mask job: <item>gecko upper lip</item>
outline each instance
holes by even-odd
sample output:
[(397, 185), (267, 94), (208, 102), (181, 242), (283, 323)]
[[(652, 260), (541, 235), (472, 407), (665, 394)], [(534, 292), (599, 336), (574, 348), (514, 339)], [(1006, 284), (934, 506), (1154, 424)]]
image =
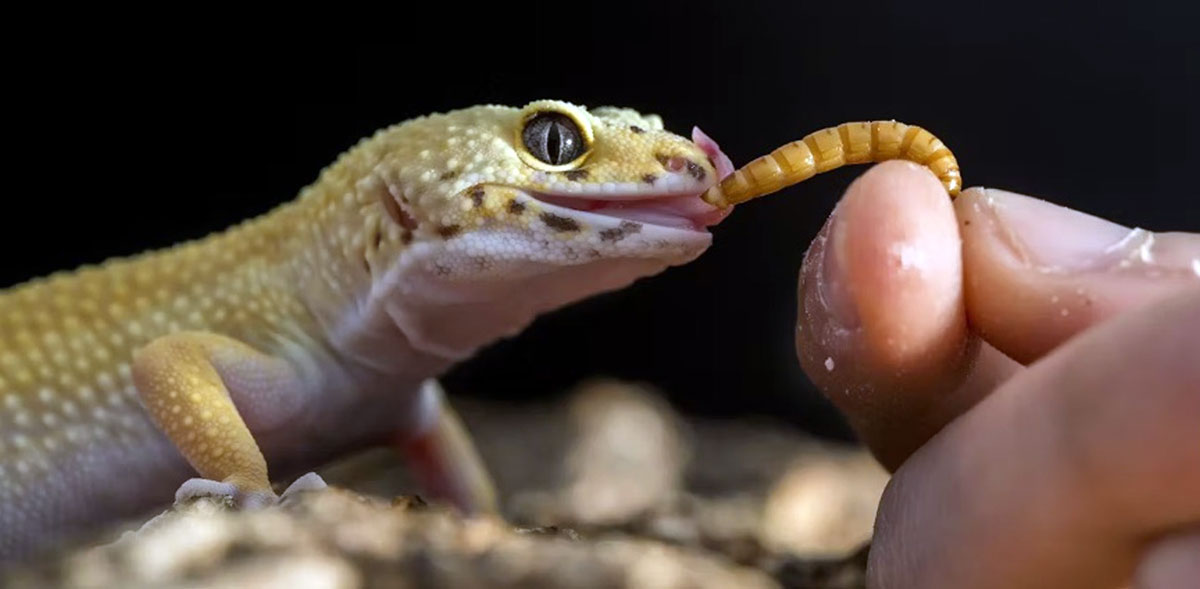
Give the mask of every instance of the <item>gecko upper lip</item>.
[(718, 223), (729, 213), (731, 209), (718, 209), (700, 199), (702, 192), (683, 194), (663, 194), (623, 195), (618, 199), (607, 193), (598, 198), (580, 194), (563, 195), (529, 191), (530, 196), (544, 203), (568, 209), (654, 225), (702, 231), (707, 227)]

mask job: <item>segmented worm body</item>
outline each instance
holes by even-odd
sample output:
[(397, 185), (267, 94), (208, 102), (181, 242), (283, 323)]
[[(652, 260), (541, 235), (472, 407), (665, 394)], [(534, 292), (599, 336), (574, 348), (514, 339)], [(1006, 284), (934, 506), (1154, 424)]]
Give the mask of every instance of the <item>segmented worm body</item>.
[(923, 128), (894, 121), (846, 123), (812, 133), (800, 140), (786, 144), (742, 167), (703, 194), (702, 198), (710, 204), (723, 208), (769, 194), (800, 182), (820, 173), (835, 169), (847, 164), (878, 162), (895, 159), (908, 160), (928, 167), (943, 184), (952, 198), (961, 190), (962, 182), (957, 159), (941, 140)]

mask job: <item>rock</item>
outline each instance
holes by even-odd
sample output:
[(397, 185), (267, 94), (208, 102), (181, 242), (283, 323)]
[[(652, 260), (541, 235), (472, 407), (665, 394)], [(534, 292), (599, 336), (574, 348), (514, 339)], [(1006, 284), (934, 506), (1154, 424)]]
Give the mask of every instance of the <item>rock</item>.
[(663, 402), (644, 387), (602, 380), (582, 387), (571, 403), (570, 414), (577, 433), (568, 458), (569, 482), (564, 492), (565, 508), (574, 515), (575, 521), (587, 525), (610, 525), (629, 520), (672, 500), (681, 489), (683, 470), (688, 457), (678, 418)]
[(796, 554), (835, 556), (850, 553), (871, 539), (875, 513), (889, 476), (877, 462), (864, 452), (832, 451), (823, 455), (810, 455), (792, 464), (773, 486), (765, 502), (760, 537), (772, 551)]

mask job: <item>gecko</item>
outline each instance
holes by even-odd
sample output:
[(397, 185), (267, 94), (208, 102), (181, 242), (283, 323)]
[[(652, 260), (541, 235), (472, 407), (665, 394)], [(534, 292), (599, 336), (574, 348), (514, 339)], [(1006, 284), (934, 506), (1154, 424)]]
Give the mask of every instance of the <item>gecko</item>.
[(698, 196), (734, 170), (727, 157), (697, 128), (690, 139), (665, 130), (661, 117), (618, 107), (587, 108), (559, 100), (538, 100), (521, 107), (483, 105), (415, 118), (381, 130), (345, 152), (292, 200), (231, 228), (174, 246), (38, 278), (0, 292), (0, 563), (19, 561), (82, 533), (182, 498), (215, 494), (246, 508), (269, 505), (298, 490), (323, 488), (324, 482), (310, 471), (277, 496), (270, 475), (294, 476), (356, 449), (387, 443), (398, 449), (426, 491), (472, 513), (495, 509), (495, 497), (486, 470), (435, 379), (491, 342), (516, 335), (540, 314), (698, 258), (712, 242), (709, 228), (730, 212), (705, 203)]

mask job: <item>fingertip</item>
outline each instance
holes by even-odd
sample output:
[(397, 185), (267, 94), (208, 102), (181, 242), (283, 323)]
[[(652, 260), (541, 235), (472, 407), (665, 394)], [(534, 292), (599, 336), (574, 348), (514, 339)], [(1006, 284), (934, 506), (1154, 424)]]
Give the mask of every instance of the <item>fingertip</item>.
[(957, 290), (956, 281), (961, 272), (958, 256), (958, 238), (944, 188), (928, 170), (909, 162), (891, 161), (874, 166), (853, 182), (808, 250), (801, 273), (800, 333), (809, 336), (797, 339), (800, 353), (818, 351), (822, 366), (837, 360), (838, 352), (865, 353), (886, 372), (906, 362), (921, 347), (913, 341), (926, 339), (929, 290), (936, 291), (935, 300), (944, 301)]
[(948, 406), (959, 407), (960, 402), (941, 403), (962, 383), (978, 348), (968, 333), (962, 300), (960, 243), (952, 207), (946, 191), (928, 169), (898, 160), (877, 165), (854, 181), (806, 255), (800, 279), (797, 353), (807, 374), (847, 416), (862, 438), (887, 463), (894, 466), (951, 416), (946, 411)]
[(851, 186), (840, 207), (840, 217), (834, 244), (846, 283), (855, 286), (850, 290), (868, 349), (882, 369), (924, 372), (933, 369), (927, 363), (943, 361), (949, 352), (960, 348), (967, 332), (962, 302), (960, 240), (950, 200), (937, 178), (925, 168), (908, 162), (894, 161), (875, 166)]

